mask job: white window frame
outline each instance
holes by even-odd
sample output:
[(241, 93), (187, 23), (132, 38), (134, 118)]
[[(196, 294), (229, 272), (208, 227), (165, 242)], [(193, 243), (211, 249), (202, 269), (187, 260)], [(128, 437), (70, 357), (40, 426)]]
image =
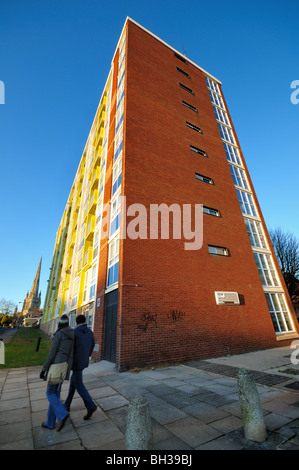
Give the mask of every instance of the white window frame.
[(268, 249), (265, 236), (263, 231), (261, 222), (259, 221), (244, 217), (244, 220), (247, 231), (252, 248)]
[(224, 110), (213, 104), (213, 107), (215, 115), (217, 121), (219, 121), (224, 124), (228, 126), (230, 126), (229, 120), (228, 119), (227, 114)]
[(115, 124), (116, 134), (120, 128), (121, 125), (123, 121), (124, 113), (124, 99), (122, 99), (117, 110), (115, 118)]
[(222, 140), (224, 140), (230, 143), (235, 145), (235, 141), (232, 130), (230, 127), (226, 126), (221, 123), (217, 121), (218, 126)]
[(265, 253), (254, 251), (254, 255), (262, 284), (265, 287), (280, 287), (279, 279), (274, 265), (272, 257), (270, 253)]
[(273, 324), (276, 334), (283, 334), (293, 332), (295, 331), (293, 323), (286, 303), (284, 294), (282, 293), (265, 292), (265, 294), (268, 306)]
[(242, 168), (236, 166), (230, 163), (229, 164), (229, 165), (231, 173), (235, 186), (237, 186), (243, 189), (245, 189), (249, 190), (249, 187), (248, 182), (246, 177), (245, 172)]
[(228, 161), (237, 165), (242, 166), (241, 161), (241, 159), (237, 148), (234, 146), (228, 143), (223, 141), (224, 148), (226, 155)]
[(222, 98), (222, 97), (211, 90), (208, 90), (209, 92), (212, 103), (216, 105), (225, 111), (226, 111), (225, 108)]
[(121, 182), (120, 184), (114, 192), (114, 185), (116, 181), (122, 173), (122, 157), (119, 157), (116, 162), (113, 168), (112, 189), (111, 187), (111, 191), (112, 193), (111, 197), (114, 197), (120, 189), (121, 185)]
[(219, 88), (217, 83), (210, 79), (210, 78), (206, 76), (207, 77), (205, 77), (208, 88), (209, 88), (218, 94), (220, 94)]
[(85, 274), (84, 285), (83, 294), (82, 303), (84, 303), (88, 301), (88, 297), (87, 292), (88, 294), (89, 285), (90, 269), (88, 269)]
[(117, 236), (111, 240), (109, 244), (108, 264), (107, 275), (107, 288), (109, 288), (112, 286), (116, 285), (118, 282), (113, 283), (109, 285), (108, 283), (109, 279), (109, 272), (112, 267), (119, 262), (119, 240), (120, 242), (119, 236)]
[[(97, 272), (98, 266), (99, 265), (95, 264), (90, 268), (90, 273), (91, 273), (90, 277), (89, 288), (89, 296), (88, 294), (89, 299), (95, 298), (96, 288)], [(94, 292), (92, 296), (91, 294), (91, 290), (94, 286)]]
[(252, 194), (240, 189), (236, 189), (237, 195), (241, 209), (243, 215), (251, 216), (253, 217), (257, 217), (257, 212), (253, 199)]
[(117, 195), (111, 203), (111, 211), (110, 230), (110, 235), (111, 237), (120, 230), (120, 219), (119, 221), (119, 225), (116, 230), (114, 230), (111, 234), (111, 228), (114, 221), (119, 214), (120, 216), (121, 208), (121, 193), (119, 190)]

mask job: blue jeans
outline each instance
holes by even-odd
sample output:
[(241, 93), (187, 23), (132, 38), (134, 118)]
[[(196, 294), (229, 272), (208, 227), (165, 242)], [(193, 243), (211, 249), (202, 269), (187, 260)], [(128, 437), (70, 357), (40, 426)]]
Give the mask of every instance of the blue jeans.
[(68, 414), (68, 413), (63, 405), (60, 400), (61, 384), (55, 385), (48, 385), (46, 395), (49, 402), (49, 405), (47, 417), (46, 426), (52, 429), (55, 429), (56, 419), (61, 422)]
[(82, 370), (76, 370), (72, 372), (72, 376), (70, 382), (69, 390), (68, 395), (64, 403), (64, 406), (68, 409), (69, 409), (76, 389), (78, 393), (81, 397), (84, 402), (85, 408), (89, 409), (94, 406), (94, 403), (83, 383), (82, 374)]

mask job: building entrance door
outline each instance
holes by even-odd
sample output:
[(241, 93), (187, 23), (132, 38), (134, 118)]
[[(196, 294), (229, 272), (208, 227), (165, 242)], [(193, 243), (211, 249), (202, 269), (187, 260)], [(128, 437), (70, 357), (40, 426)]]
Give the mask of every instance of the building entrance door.
[(118, 289), (106, 295), (105, 310), (105, 323), (104, 344), (103, 359), (112, 362), (116, 362), (116, 347), (117, 325), (117, 318), (118, 296)]

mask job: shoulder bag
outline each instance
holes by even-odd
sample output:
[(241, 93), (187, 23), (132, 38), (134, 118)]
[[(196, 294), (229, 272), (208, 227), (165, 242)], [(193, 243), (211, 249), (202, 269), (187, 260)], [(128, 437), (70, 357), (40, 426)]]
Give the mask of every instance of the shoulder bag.
[(47, 374), (47, 381), (49, 385), (54, 385), (59, 384), (63, 382), (66, 376), (68, 368), (68, 363), (66, 362), (62, 362), (64, 363), (52, 364), (50, 367)]

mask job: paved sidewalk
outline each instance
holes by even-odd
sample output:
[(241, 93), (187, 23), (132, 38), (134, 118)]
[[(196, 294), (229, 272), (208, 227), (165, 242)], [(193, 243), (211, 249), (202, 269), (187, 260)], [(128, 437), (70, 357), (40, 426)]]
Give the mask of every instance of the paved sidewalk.
[[(0, 369), (0, 450), (31, 450), (100, 450), (116, 451), (125, 449), (124, 440), (127, 411), (130, 398), (137, 394), (143, 394), (149, 403), (153, 429), (154, 450), (214, 450), (271, 449), (299, 450), (299, 377), (297, 381), (298, 366), (292, 364), (290, 358), (293, 351), (289, 348), (279, 348), (265, 351), (204, 361), (196, 361), (182, 365), (134, 372), (117, 373), (115, 365), (105, 361), (91, 364), (84, 374), (84, 381), (98, 408), (89, 421), (84, 421), (85, 409), (81, 398), (76, 394), (71, 408), (70, 419), (60, 433), (42, 428), (41, 424), (46, 418), (48, 403), (45, 394), (46, 383), (39, 379), (40, 367), (31, 367), (19, 369)], [(251, 368), (259, 391), (268, 434), (267, 442), (260, 444), (245, 440), (239, 402), (236, 375), (240, 367)], [(64, 382), (61, 398), (66, 398), (69, 382)]]

